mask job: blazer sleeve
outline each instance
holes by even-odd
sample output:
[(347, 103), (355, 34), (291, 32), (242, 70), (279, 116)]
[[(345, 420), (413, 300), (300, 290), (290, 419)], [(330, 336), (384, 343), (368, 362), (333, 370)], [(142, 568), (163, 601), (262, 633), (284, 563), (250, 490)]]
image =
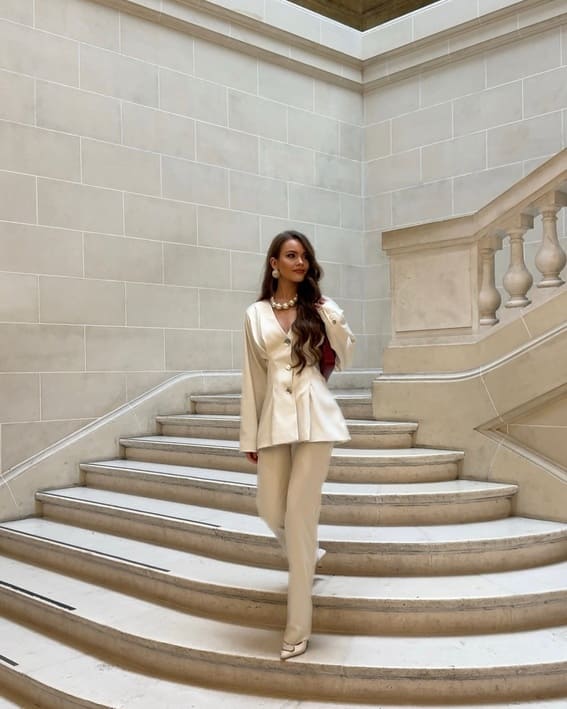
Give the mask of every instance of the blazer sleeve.
[(255, 340), (250, 315), (247, 311), (244, 326), (244, 348), (240, 421), (240, 450), (244, 452), (257, 452), (257, 440), (258, 426), (266, 391), (267, 367)]
[(336, 369), (340, 371), (347, 369), (351, 365), (354, 353), (354, 347), (356, 339), (347, 323), (343, 312), (335, 302), (327, 298), (322, 304), (319, 311), (326, 329), (326, 333), (332, 348), (335, 352), (337, 358)]

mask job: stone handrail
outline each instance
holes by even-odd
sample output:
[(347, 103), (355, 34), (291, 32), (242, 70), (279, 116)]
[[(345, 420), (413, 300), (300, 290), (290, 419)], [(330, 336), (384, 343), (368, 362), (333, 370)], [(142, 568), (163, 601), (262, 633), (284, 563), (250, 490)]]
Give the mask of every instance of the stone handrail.
[[(567, 203), (567, 149), (564, 149), (477, 212), (463, 217), (383, 232), (382, 247), (390, 255), (393, 343), (417, 340), (435, 342), (482, 336), (485, 329), (499, 322), (502, 297), (498, 285), (508, 294), (503, 308), (520, 311), (532, 302), (528, 296), (536, 275), (537, 288), (554, 290), (564, 285), (561, 275), (567, 259), (557, 235), (557, 214)], [(541, 275), (531, 274), (526, 265), (524, 254), (524, 236), (540, 214), (543, 222), (542, 240), (534, 263)], [(509, 266), (500, 284), (495, 281), (495, 255), (503, 246), (508, 248)]]

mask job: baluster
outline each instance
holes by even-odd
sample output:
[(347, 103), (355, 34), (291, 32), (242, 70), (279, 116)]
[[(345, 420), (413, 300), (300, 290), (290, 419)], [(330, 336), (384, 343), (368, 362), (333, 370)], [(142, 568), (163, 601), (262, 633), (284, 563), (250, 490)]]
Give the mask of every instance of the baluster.
[(481, 281), (478, 301), (479, 307), (480, 325), (494, 325), (499, 321), (496, 316), (496, 312), (501, 304), (501, 296), (495, 285), (495, 252), (502, 247), (502, 237), (492, 236), (483, 239), (480, 245), (481, 269)]
[(543, 237), (541, 245), (536, 256), (535, 263), (538, 269), (543, 276), (542, 280), (537, 284), (537, 288), (555, 287), (562, 286), (564, 282), (560, 275), (567, 261), (567, 257), (558, 240), (557, 229), (557, 213), (562, 206), (555, 203), (543, 206), (540, 210), (543, 221)]
[(503, 279), (503, 286), (510, 296), (510, 299), (506, 302), (505, 307), (509, 308), (516, 307), (525, 307), (531, 302), (526, 295), (533, 283), (533, 278), (525, 265), (524, 256), (524, 235), (528, 228), (533, 227), (533, 218), (528, 215), (521, 215), (521, 224), (507, 230), (510, 238), (510, 263), (507, 271)]

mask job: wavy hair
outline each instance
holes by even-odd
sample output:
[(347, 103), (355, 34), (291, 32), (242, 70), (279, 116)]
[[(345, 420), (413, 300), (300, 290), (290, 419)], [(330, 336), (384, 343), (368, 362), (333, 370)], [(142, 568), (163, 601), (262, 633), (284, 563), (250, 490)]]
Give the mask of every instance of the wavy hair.
[(306, 251), (309, 267), (303, 281), (298, 284), (297, 315), (291, 329), (296, 336), (292, 349), (294, 365), (300, 373), (306, 366), (318, 364), (321, 356), (319, 346), (325, 334), (325, 328), (315, 304), (321, 299), (321, 294), (319, 282), (323, 275), (323, 271), (316, 259), (314, 248), (307, 237), (302, 233), (292, 230), (287, 230), (274, 237), (267, 252), (263, 278), (260, 293), (258, 300), (269, 300), (277, 290), (278, 280), (273, 278), (270, 262), (271, 258), (279, 259), (283, 245), (290, 239), (294, 239), (300, 242)]

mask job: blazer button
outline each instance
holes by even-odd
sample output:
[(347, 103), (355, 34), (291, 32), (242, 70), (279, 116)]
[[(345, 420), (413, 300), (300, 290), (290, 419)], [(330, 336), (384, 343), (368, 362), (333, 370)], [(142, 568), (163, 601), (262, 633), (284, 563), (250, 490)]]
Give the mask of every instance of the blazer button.
[(288, 338), (287, 337), (284, 341), (284, 344), (288, 344), (287, 345), (291, 344), (291, 340)]
[(289, 387), (287, 387), (286, 390), (286, 392), (290, 394), (292, 393), (292, 389)]
[(332, 321), (333, 324), (336, 324), (336, 320), (334, 318)]

